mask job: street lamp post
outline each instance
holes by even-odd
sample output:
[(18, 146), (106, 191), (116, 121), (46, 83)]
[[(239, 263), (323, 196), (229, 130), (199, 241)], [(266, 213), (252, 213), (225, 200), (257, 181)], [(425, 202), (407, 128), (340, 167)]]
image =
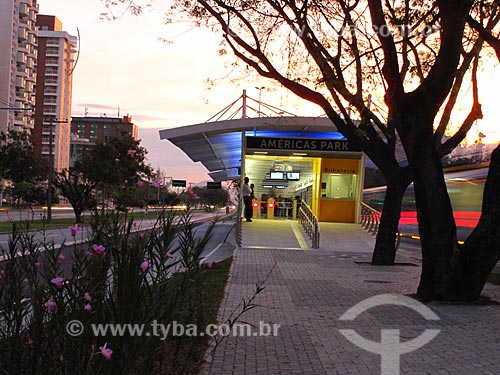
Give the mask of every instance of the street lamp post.
[(51, 223), (52, 219), (52, 199), (53, 201), (52, 191), (54, 172), (54, 164), (53, 141), (53, 128), (54, 124), (59, 123), (67, 123), (67, 120), (55, 120), (51, 117), (50, 121), (49, 138), (49, 164), (48, 179), (47, 202), (47, 223)]
[(261, 87), (255, 87), (258, 91), (259, 89), (259, 93), (258, 110), (258, 117), (261, 117), (261, 93), (264, 88), (265, 90), (265, 87), (263, 86)]

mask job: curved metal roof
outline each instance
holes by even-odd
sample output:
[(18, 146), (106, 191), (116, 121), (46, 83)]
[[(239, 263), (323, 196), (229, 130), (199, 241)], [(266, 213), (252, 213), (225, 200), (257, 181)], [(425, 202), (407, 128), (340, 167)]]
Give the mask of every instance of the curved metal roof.
[[(257, 134), (262, 131), (285, 133), (293, 132), (298, 137), (311, 137), (311, 134), (331, 134), (337, 132), (337, 128), (327, 117), (277, 116), (273, 117), (244, 118), (202, 123), (159, 131), (161, 140), (168, 140), (185, 152), (193, 161), (202, 163), (208, 170), (211, 177), (216, 181), (221, 181), (238, 177), (237, 170), (241, 166), (242, 132)], [(336, 137), (343, 137), (338, 132)]]

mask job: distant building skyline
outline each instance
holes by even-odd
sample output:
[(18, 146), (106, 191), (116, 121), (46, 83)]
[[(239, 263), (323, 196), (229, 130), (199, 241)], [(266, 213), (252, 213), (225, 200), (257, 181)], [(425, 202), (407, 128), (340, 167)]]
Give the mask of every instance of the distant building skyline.
[(37, 17), (38, 39), (37, 76), (36, 90), (34, 140), (35, 153), (43, 159), (48, 160), (50, 153), (50, 138), (52, 133), (52, 152), (54, 163), (54, 169), (59, 172), (69, 167), (71, 130), (70, 125), (72, 97), (72, 75), (75, 61), (74, 56), (77, 46), (77, 39), (64, 31), (62, 23), (56, 16), (39, 14)]
[(72, 117), (71, 122), (71, 133), (78, 136), (78, 138), (88, 139), (92, 143), (106, 143), (110, 138), (118, 136), (123, 132), (129, 134), (133, 139), (137, 140), (138, 136), (138, 126), (132, 122), (132, 117), (127, 115), (122, 117), (110, 117), (104, 116), (96, 117), (92, 116), (76, 117)]
[(96, 143), (107, 143), (111, 138), (119, 136), (124, 132), (129, 135), (136, 141), (138, 137), (138, 126), (132, 122), (132, 118), (129, 115), (121, 117), (109, 117), (105, 116), (95, 117), (91, 116), (79, 117), (73, 117), (71, 121), (71, 133), (70, 156), (70, 167), (73, 167), (77, 161), (83, 160), (84, 153), (96, 145)]

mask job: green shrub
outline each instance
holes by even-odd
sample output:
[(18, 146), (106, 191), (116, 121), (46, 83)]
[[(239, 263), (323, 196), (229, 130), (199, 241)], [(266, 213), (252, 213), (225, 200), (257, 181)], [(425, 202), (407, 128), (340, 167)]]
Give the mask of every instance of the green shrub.
[[(199, 239), (195, 234), (194, 226), (189, 212), (176, 217), (174, 213), (162, 212), (153, 229), (146, 232), (136, 232), (133, 219), (124, 220), (124, 214), (101, 212), (94, 215), (91, 220), (92, 239), (88, 244), (72, 246), (70, 254), (64, 253), (48, 240), (36, 241), (33, 232), (15, 227), (7, 248), (2, 251), (7, 260), (0, 264), (0, 374), (161, 374), (166, 365), (178, 373), (186, 373), (192, 365), (194, 347), (189, 344), (192, 339), (169, 337), (166, 341), (154, 334), (137, 336), (107, 334), (96, 337), (91, 324), (140, 324), (150, 328), (153, 323), (165, 325), (174, 321), (202, 326), (208, 323), (202, 298), (204, 269), (200, 265), (200, 255), (209, 240), (213, 226)], [(69, 335), (79, 327), (76, 322), (82, 322), (83, 334)], [(69, 228), (75, 235), (80, 228), (76, 227)]]

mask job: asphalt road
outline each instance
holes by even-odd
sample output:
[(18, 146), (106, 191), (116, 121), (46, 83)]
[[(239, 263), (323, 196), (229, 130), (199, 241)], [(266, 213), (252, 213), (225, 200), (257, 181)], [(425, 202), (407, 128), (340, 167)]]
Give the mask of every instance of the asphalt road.
[[(232, 255), (234, 248), (234, 232), (229, 233), (233, 228), (234, 222), (218, 222), (214, 228), (212, 236), (203, 253), (204, 262), (212, 262), (222, 260)], [(35, 241), (54, 243), (57, 249), (63, 246), (62, 253), (66, 258), (65, 262), (70, 262), (72, 249), (75, 242), (79, 244), (86, 243), (91, 236), (88, 227), (82, 227), (82, 230), (77, 233), (76, 237), (72, 237), (70, 229), (66, 228), (48, 229), (44, 231), (32, 231)], [(195, 232), (196, 236), (200, 239), (209, 227), (208, 223), (212, 221), (216, 215), (222, 216), (223, 212), (215, 213), (193, 213), (193, 221), (198, 223)], [(138, 232), (149, 229), (155, 224), (155, 220), (145, 220), (141, 221), (136, 221), (136, 225), (133, 230)], [(7, 249), (11, 234), (0, 234), (0, 249)], [(6, 256), (0, 254), (0, 262), (5, 260)], [(226, 244), (222, 242), (227, 238)]]

